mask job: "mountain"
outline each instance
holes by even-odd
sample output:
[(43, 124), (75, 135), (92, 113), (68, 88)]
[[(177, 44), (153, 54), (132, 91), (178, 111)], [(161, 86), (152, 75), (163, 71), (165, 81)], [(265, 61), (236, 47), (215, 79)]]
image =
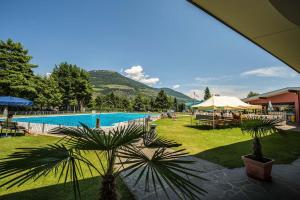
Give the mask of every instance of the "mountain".
[(176, 97), (177, 99), (181, 99), (185, 101), (190, 101), (193, 99), (184, 94), (169, 88), (154, 88), (159, 92), (160, 90), (164, 90), (166, 93), (167, 94), (170, 96)]
[(161, 89), (165, 91), (169, 96), (176, 97), (180, 101), (186, 102), (192, 100), (191, 98), (177, 91), (173, 90), (169, 88), (154, 88), (137, 81), (131, 79), (124, 76), (119, 73), (114, 71), (104, 70), (93, 70), (89, 71), (90, 75), (90, 80), (93, 85), (95, 93), (107, 94), (113, 91), (114, 93), (124, 95), (131, 97), (136, 95), (139, 93), (151, 97), (155, 97)]

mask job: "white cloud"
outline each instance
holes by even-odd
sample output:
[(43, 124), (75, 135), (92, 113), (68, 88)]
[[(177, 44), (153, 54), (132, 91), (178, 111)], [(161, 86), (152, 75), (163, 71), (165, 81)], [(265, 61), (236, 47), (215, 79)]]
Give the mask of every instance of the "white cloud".
[(146, 79), (147, 78), (139, 80), (141, 82), (148, 85), (153, 85), (157, 83), (158, 81), (159, 83), (159, 78), (148, 78)]
[(242, 73), (241, 72), (241, 76), (249, 76), (266, 77), (270, 77), (287, 78), (296, 77), (297, 75), (298, 74), (287, 67), (281, 66), (276, 66), (274, 67), (267, 67), (259, 68), (252, 70), (246, 71)]
[(207, 82), (212, 81), (218, 79), (215, 77), (196, 77), (195, 80), (198, 81), (203, 82)]
[(202, 77), (195, 77), (195, 80), (198, 82), (203, 83), (207, 83), (220, 80), (224, 81), (226, 80), (228, 81), (232, 79), (232, 76), (226, 75), (222, 75), (224, 76), (207, 77), (208, 76)]
[(142, 66), (138, 65), (134, 66), (133, 66), (125, 70), (124, 69), (125, 76), (132, 79), (148, 85), (153, 85), (159, 82), (159, 78), (153, 78), (148, 75), (145, 74)]
[(172, 89), (177, 89), (181, 86), (178, 84), (171, 86), (174, 88)]
[[(234, 96), (240, 98), (245, 98), (249, 91), (249, 88), (245, 86), (229, 85), (210, 85), (209, 87), (211, 94), (216, 94), (224, 96)], [(186, 95), (191, 96), (189, 97), (194, 98), (194, 93), (196, 98), (197, 99), (202, 100), (204, 96), (204, 93), (205, 87), (201, 86), (200, 89), (191, 89), (186, 92)]]

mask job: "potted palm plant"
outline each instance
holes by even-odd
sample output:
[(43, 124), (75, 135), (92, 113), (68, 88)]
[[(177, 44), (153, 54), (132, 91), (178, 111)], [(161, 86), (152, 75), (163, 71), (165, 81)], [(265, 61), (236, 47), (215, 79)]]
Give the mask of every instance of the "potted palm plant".
[[(155, 193), (157, 191), (157, 187), (160, 186), (168, 197), (169, 194), (166, 189), (167, 186), (172, 189), (179, 198), (197, 199), (206, 192), (201, 188), (190, 181), (191, 176), (197, 179), (204, 179), (194, 173), (198, 170), (189, 169), (188, 165), (194, 162), (181, 160), (179, 158), (188, 155), (183, 150), (167, 151), (167, 148), (180, 145), (178, 143), (158, 137), (154, 129), (147, 131), (140, 125), (130, 125), (116, 128), (107, 132), (101, 129), (92, 129), (82, 123), (82, 128), (61, 127), (53, 130), (53, 133), (58, 133), (66, 135), (59, 143), (50, 145), (43, 147), (21, 149), (0, 161), (0, 179), (11, 177), (12, 178), (0, 186), (0, 188), (4, 186), (10, 187), (23, 185), (31, 180), (35, 181), (42, 177), (47, 177), (52, 171), (58, 180), (72, 181), (75, 197), (75, 199), (80, 199), (80, 180), (85, 178), (82, 167), (88, 167), (90, 172), (94, 171), (100, 175), (102, 184), (99, 187), (99, 194), (96, 199), (109, 200), (115, 200), (119, 199), (116, 184), (116, 179), (124, 172), (128, 176), (136, 175), (136, 184), (141, 183), (141, 177), (145, 177), (145, 190), (149, 190), (149, 185), (153, 185)], [(88, 155), (95, 154), (98, 159), (91, 159)], [(152, 147), (152, 154), (147, 153)]]
[(275, 119), (269, 119), (258, 117), (250, 117), (243, 119), (241, 125), (241, 129), (243, 133), (247, 133), (251, 135), (253, 139), (252, 147), (253, 151), (252, 154), (242, 156), (246, 170), (247, 176), (255, 178), (262, 180), (271, 180), (271, 173), (272, 167), (274, 160), (269, 158), (264, 157), (262, 152), (261, 137), (278, 132), (278, 130), (276, 127), (281, 120)]

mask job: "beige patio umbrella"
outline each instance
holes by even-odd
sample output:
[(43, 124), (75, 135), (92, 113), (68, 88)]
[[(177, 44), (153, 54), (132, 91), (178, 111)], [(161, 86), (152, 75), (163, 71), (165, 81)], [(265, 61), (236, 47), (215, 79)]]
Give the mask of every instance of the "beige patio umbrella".
[(241, 107), (241, 109), (245, 109), (248, 110), (246, 109), (253, 110), (262, 110), (262, 106), (260, 105), (256, 105), (245, 103), (248, 105), (244, 107)]
[(256, 105), (251, 105), (244, 102), (239, 99), (240, 98), (229, 96), (218, 96), (214, 95), (214, 96), (199, 104), (192, 106), (192, 108), (197, 108), (203, 110), (213, 110), (213, 127), (214, 125), (214, 111), (217, 110), (233, 110), (252, 109), (258, 109), (258, 106)]
[(231, 96), (218, 96), (214, 95), (214, 96), (199, 104), (192, 106), (194, 108), (198, 108), (204, 110), (208, 110), (227, 109), (247, 109), (260, 108), (256, 105), (251, 105), (240, 100), (239, 98)]

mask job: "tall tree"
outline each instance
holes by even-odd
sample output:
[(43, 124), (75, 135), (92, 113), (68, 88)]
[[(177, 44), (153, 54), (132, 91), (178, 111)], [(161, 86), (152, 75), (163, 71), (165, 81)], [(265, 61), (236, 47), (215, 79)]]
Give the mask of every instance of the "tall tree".
[(77, 100), (75, 99), (73, 99), (69, 101), (69, 105), (72, 109), (73, 108), (74, 113), (76, 111), (76, 107), (78, 104)]
[(46, 77), (36, 76), (36, 84), (37, 96), (34, 100), (35, 104), (38, 105), (42, 110), (44, 107), (51, 108), (57, 107), (61, 106), (62, 100), (62, 95), (60, 92), (57, 82), (50, 76), (51, 77)]
[(144, 111), (145, 107), (143, 103), (143, 101), (141, 95), (139, 95), (141, 94), (137, 95), (134, 101), (133, 108), (135, 111)]
[(104, 96), (100, 95), (95, 98), (95, 102), (96, 108), (97, 106), (100, 110), (101, 108), (99, 107), (102, 107), (104, 102)]
[(74, 95), (75, 93), (75, 98), (77, 101), (79, 110), (82, 111), (84, 107), (88, 105), (90, 102), (92, 98), (92, 95), (93, 91), (92, 86), (89, 80), (89, 73), (86, 71), (82, 69), (80, 69), (78, 73), (77, 79), (76, 77), (75, 80), (75, 88)]
[(183, 112), (184, 111), (186, 106), (185, 105), (184, 103), (180, 103), (178, 107), (178, 111), (181, 112)]
[(0, 40), (0, 95), (6, 95), (23, 97), (27, 98), (32, 99), (37, 95), (37, 90), (36, 92), (33, 69), (38, 66), (30, 63), (32, 57), (28, 54), (28, 50), (24, 49), (23, 45), (8, 38), (7, 42)]
[(155, 111), (156, 109), (155, 102), (154, 98), (151, 97), (149, 102), (149, 106), (151, 111)]
[(127, 98), (123, 98), (121, 99), (122, 109), (125, 111), (129, 111), (130, 109), (130, 102)]
[(88, 72), (83, 69), (82, 69), (75, 65), (69, 64), (65, 62), (55, 66), (55, 67), (51, 76), (57, 81), (61, 92), (63, 95), (63, 104), (65, 108), (69, 110), (72, 106), (69, 104), (74, 104), (75, 101), (80, 111), (81, 110), (91, 101), (92, 93), (92, 86), (90, 82), (89, 81), (89, 76)]
[(259, 95), (259, 93), (254, 92), (250, 91), (247, 96), (247, 98)]
[(48, 77), (50, 78), (46, 78), (46, 82), (48, 86), (47, 92), (46, 94), (48, 97), (48, 106), (54, 107), (58, 107), (61, 106), (62, 102), (62, 98), (63, 96), (60, 92), (58, 84), (53, 77)]
[(206, 100), (210, 98), (211, 96), (211, 95), (210, 91), (208, 87), (206, 87), (204, 93), (204, 100)]
[(161, 110), (165, 110), (169, 108), (169, 104), (168, 97), (164, 91), (165, 90), (161, 90), (158, 94), (155, 100), (155, 104), (157, 109)]
[(117, 96), (113, 93), (115, 92), (112, 92), (106, 96), (108, 97), (106, 98), (108, 102), (112, 108), (117, 108), (117, 102), (118, 104), (117, 100), (118, 102)]
[(178, 111), (178, 102), (176, 97), (175, 96), (173, 103), (173, 107), (176, 112)]

